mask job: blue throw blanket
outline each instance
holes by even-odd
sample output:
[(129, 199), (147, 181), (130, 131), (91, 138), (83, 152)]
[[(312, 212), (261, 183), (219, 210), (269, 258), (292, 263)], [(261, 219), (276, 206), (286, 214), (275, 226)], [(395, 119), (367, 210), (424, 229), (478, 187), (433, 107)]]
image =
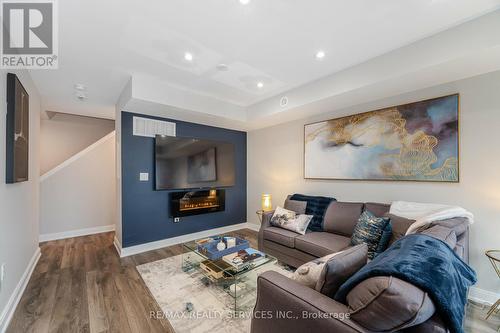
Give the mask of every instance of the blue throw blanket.
[(442, 318), (452, 332), (463, 333), (463, 322), (468, 288), (476, 282), (476, 275), (473, 269), (460, 259), (446, 243), (430, 236), (421, 234), (413, 234), (402, 238), (396, 242), (388, 249), (376, 257), (342, 285), (335, 296), (336, 301), (345, 303), (347, 294), (358, 284), (368, 278), (379, 276), (393, 276), (417, 286), (429, 294)]
[(306, 211), (305, 213), (308, 215), (313, 215), (313, 217), (309, 225), (308, 224), (308, 229), (312, 231), (323, 231), (323, 221), (326, 210), (331, 202), (336, 200), (334, 198), (318, 196), (310, 196), (299, 194), (295, 194), (290, 197), (290, 200), (305, 201), (307, 202)]

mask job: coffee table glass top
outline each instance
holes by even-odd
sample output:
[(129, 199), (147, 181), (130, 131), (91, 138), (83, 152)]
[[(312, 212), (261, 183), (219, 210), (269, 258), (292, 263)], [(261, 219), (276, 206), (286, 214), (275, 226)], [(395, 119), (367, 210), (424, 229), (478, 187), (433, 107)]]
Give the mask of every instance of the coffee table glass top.
[[(212, 260), (204, 254), (198, 250), (198, 242), (203, 239), (198, 239), (198, 240), (187, 242), (183, 244), (184, 249), (195, 254), (205, 260), (209, 260), (210, 264), (217, 268), (224, 273), (225, 276), (230, 277), (228, 276), (236, 277), (239, 275), (245, 274), (252, 270), (256, 269), (269, 263), (277, 261), (277, 259), (269, 255), (264, 253), (265, 256), (256, 260), (252, 260), (244, 269), (238, 271), (237, 272), (233, 266), (226, 264), (226, 262), (221, 259), (217, 260)], [(215, 235), (208, 238), (220, 238), (232, 236), (233, 235)]]

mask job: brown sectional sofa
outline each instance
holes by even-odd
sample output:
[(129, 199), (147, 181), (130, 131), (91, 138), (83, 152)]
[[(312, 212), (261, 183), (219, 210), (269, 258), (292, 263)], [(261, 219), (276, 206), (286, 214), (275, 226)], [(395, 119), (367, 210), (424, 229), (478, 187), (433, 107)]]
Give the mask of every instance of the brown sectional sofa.
[[(252, 320), (252, 332), (338, 332), (371, 332), (386, 331), (373, 329), (377, 326), (376, 321), (394, 321), (394, 325), (402, 328), (390, 330), (404, 332), (447, 333), (447, 329), (435, 311), (434, 305), (426, 293), (420, 289), (396, 278), (388, 277), (383, 281), (371, 280), (376, 278), (365, 280), (370, 283), (367, 295), (351, 295), (351, 299), (356, 298), (380, 298), (375, 289), (384, 284), (383, 288), (387, 291), (394, 289), (394, 293), (402, 293), (409, 298), (393, 309), (384, 309), (384, 304), (373, 303), (365, 307), (364, 312), (353, 313), (353, 308), (332, 299), (311, 288), (302, 285), (278, 273), (270, 271), (263, 274), (258, 278), (257, 300), (254, 315), (265, 312), (274, 313), (286, 313), (290, 315), (285, 318), (264, 318), (256, 315)], [(350, 238), (359, 217), (364, 210), (368, 210), (377, 216), (387, 216), (390, 205), (377, 203), (332, 202), (324, 214), (323, 232), (308, 232), (304, 235), (271, 226), (270, 222), (273, 212), (264, 213), (258, 237), (260, 250), (278, 258), (282, 262), (295, 268), (314, 259), (351, 247)], [(451, 220), (441, 223), (447, 226), (461, 225), (457, 231), (456, 245), (453, 249), (464, 261), (468, 263), (468, 228), (466, 224)], [(392, 216), (393, 235), (390, 244), (404, 235), (412, 221)], [(369, 321), (371, 316), (370, 309), (377, 313), (377, 319), (372, 321), (373, 325), (363, 326), (353, 318), (364, 318)], [(340, 314), (351, 313), (350, 318), (337, 318), (330, 316), (335, 313)], [(313, 314), (311, 318), (303, 318), (304, 313)], [(371, 330), (365, 327), (371, 326)]]

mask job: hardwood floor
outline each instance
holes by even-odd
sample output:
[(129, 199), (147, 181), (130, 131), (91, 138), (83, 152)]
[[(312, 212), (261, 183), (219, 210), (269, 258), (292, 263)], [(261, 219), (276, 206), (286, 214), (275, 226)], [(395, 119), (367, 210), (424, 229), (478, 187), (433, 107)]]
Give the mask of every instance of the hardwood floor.
[[(149, 312), (160, 310), (135, 268), (138, 265), (177, 255), (182, 253), (182, 246), (178, 245), (123, 258), (119, 258), (113, 244), (114, 233), (100, 234), (42, 243), (40, 246), (42, 255), (15, 312), (7, 332), (11, 333), (28, 332), (44, 333), (53, 332), (173, 332), (167, 319), (152, 319)], [(252, 246), (256, 246), (256, 231), (245, 229), (233, 233), (248, 239)]]
[[(42, 255), (15, 312), (7, 332), (11, 333), (28, 332), (44, 333), (49, 332), (167, 332), (174, 332), (167, 319), (155, 319), (150, 317), (150, 312), (161, 311), (135, 268), (138, 265), (177, 255), (182, 253), (182, 246), (178, 245), (119, 259), (113, 244), (114, 232), (48, 242), (40, 244)], [(466, 333), (495, 333), (500, 322), (498, 315), (494, 315), (487, 323), (484, 319), (487, 307), (470, 304), (467, 312)], [(233, 233), (249, 240), (252, 247), (257, 247), (257, 233), (247, 228)]]

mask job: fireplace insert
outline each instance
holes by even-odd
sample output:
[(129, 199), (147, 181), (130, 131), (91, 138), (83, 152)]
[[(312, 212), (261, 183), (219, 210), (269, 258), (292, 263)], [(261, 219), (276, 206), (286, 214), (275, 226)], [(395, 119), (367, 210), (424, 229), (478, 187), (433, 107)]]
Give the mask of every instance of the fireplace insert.
[(170, 217), (181, 217), (223, 211), (225, 210), (225, 189), (210, 189), (208, 190), (176, 192), (172, 192), (169, 194), (170, 198)]

